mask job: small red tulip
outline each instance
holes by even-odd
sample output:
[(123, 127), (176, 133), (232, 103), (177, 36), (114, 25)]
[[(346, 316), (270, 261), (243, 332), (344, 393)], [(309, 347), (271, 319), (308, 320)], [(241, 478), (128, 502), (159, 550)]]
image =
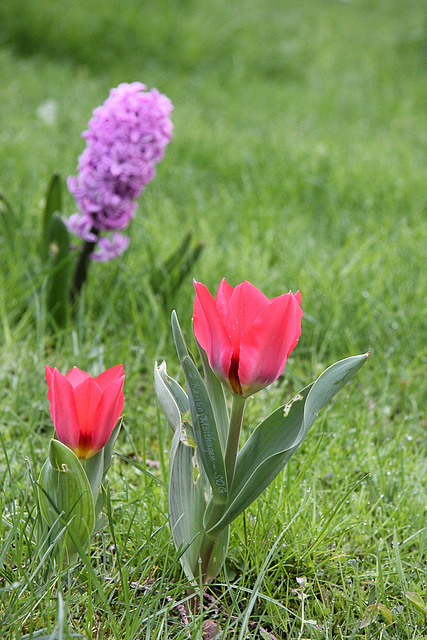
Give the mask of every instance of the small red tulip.
[(88, 459), (105, 446), (122, 412), (124, 401), (123, 389), (124, 377), (124, 370), (122, 365), (117, 365), (102, 373), (95, 378), (75, 367), (63, 376), (56, 368), (46, 366), (46, 378), (48, 386), (48, 398), (50, 402), (50, 411), (57, 438), (64, 444), (74, 451), (79, 458)]
[(281, 375), (289, 355), (296, 345), (301, 332), (301, 298), (299, 290), (294, 296), (291, 292), (269, 299), (249, 282), (245, 281), (234, 288), (222, 279), (215, 299), (201, 282), (194, 282), (196, 293), (193, 316), (195, 336), (199, 344), (206, 352), (210, 366), (219, 379), (234, 393), (247, 397), (270, 384)]

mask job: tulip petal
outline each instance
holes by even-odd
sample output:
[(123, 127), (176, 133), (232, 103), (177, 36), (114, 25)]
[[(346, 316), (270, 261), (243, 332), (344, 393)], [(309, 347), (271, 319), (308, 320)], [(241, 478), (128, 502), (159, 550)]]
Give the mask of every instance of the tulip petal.
[(99, 375), (95, 378), (96, 382), (103, 392), (109, 384), (119, 378), (124, 378), (124, 369), (122, 364), (111, 367)]
[(230, 368), (232, 352), (233, 351), (230, 337), (225, 328), (217, 309), (216, 304), (214, 299), (206, 287), (202, 283), (194, 282), (196, 293), (193, 316), (194, 326), (194, 332), (197, 340), (201, 347), (206, 351), (211, 368), (228, 384), (228, 373)]
[(226, 282), (224, 277), (219, 284), (215, 301), (218, 313), (222, 321), (224, 326), (227, 314), (229, 303), (234, 290), (234, 288)]
[(239, 364), (239, 378), (244, 395), (249, 395), (266, 386), (278, 378), (282, 372), (289, 354), (295, 347), (301, 332), (301, 323), (302, 311), (298, 302), (299, 295), (295, 297), (290, 293), (272, 299), (267, 307), (259, 314), (246, 334), (242, 337)]
[(112, 381), (104, 390), (101, 397), (93, 417), (92, 431), (91, 448), (96, 451), (104, 447), (108, 441), (115, 426), (123, 410), (124, 400), (123, 388), (124, 376)]
[(50, 411), (56, 434), (59, 440), (70, 448), (74, 450), (78, 448), (80, 432), (79, 419), (74, 397), (73, 388), (69, 380), (56, 369), (46, 368), (46, 375), (49, 384), (50, 379), (50, 385), (48, 395), (50, 395)]
[(71, 384), (73, 388), (77, 387), (80, 384), (86, 380), (90, 379), (91, 377), (89, 374), (79, 369), (79, 368), (75, 366), (65, 375), (67, 379)]
[(234, 349), (240, 345), (241, 337), (249, 330), (257, 316), (270, 304), (270, 300), (259, 290), (248, 281), (245, 281), (236, 286), (229, 301), (225, 323), (225, 326), (232, 339)]
[(89, 452), (94, 449), (93, 443), (95, 426), (94, 423), (94, 417), (102, 396), (102, 392), (99, 386), (91, 376), (89, 376), (74, 388), (74, 397), (79, 419), (80, 433), (78, 452), (78, 456), (82, 458), (86, 458)]

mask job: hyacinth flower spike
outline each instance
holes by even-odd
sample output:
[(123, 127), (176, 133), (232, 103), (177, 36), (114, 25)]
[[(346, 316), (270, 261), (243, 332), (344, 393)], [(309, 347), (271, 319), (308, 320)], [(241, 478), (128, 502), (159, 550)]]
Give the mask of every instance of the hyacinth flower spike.
[[(77, 175), (68, 177), (67, 184), (80, 210), (65, 221), (69, 230), (84, 241), (72, 285), (72, 299), (79, 292), (87, 276), (88, 260), (107, 261), (123, 253), (129, 245), (129, 237), (122, 233), (134, 215), (139, 197), (148, 183), (152, 181), (156, 173), (156, 165), (164, 156), (165, 150), (171, 139), (173, 127), (170, 117), (173, 107), (169, 99), (155, 89), (148, 91), (143, 83), (135, 82), (122, 84), (110, 91), (108, 99), (94, 111), (87, 130), (82, 135), (86, 140), (86, 147), (78, 160)], [(100, 239), (102, 233), (110, 234)]]

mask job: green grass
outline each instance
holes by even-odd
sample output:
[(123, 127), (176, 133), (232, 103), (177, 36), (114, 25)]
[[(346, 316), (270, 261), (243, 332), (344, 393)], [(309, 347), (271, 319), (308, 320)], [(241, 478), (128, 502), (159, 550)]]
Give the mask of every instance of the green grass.
[[(0, 188), (13, 206), (13, 247), (2, 227), (0, 257), (1, 413), (0, 636), (6, 639), (84, 637), (92, 640), (202, 637), (202, 624), (214, 616), (209, 608), (182, 622), (176, 603), (186, 603), (186, 584), (168, 530), (166, 497), (168, 433), (156, 405), (152, 384), (153, 361), (167, 359), (170, 375), (180, 376), (169, 327), (170, 312), (174, 306), (190, 339), (194, 275), (213, 291), (223, 276), (234, 285), (246, 278), (270, 296), (301, 288), (304, 312), (302, 337), (286, 368), (284, 377), (248, 402), (245, 431), (337, 359), (370, 350), (373, 355), (357, 377), (320, 416), (306, 441), (280, 477), (233, 526), (229, 556), (213, 590), (227, 614), (221, 621), (223, 639), (263, 638), (257, 623), (280, 639), (422, 639), (426, 633), (426, 617), (404, 594), (415, 591), (427, 602), (426, 447), (427, 278), (425, 269), (427, 136), (426, 15), (422, 1), (374, 0), (285, 2), (270, 0), (140, 2), (136, 0), (0, 2)], [(111, 86), (136, 79), (167, 94), (174, 104), (174, 137), (156, 178), (143, 195), (131, 227), (131, 246), (122, 258), (105, 265), (93, 264), (79, 314), (71, 329), (51, 340), (45, 308), (46, 276), (38, 260), (37, 245), (46, 187), (52, 173), (73, 174), (84, 143), (80, 137), (94, 108), (105, 100)], [(126, 372), (125, 426), (115, 448), (123, 458), (159, 463), (148, 468), (154, 479), (116, 455), (109, 476), (108, 527), (95, 539), (90, 555), (70, 571), (53, 564), (49, 553), (42, 559), (36, 549), (38, 518), (33, 486), (45, 458), (52, 433), (44, 377), (45, 363), (68, 371), (74, 364), (93, 373), (122, 361)], [(192, 274), (166, 306), (149, 288), (149, 274), (189, 231), (207, 244)], [(57, 122), (48, 126), (36, 114), (45, 100), (56, 100)], [(65, 194), (66, 213), (74, 212), (72, 197)]]

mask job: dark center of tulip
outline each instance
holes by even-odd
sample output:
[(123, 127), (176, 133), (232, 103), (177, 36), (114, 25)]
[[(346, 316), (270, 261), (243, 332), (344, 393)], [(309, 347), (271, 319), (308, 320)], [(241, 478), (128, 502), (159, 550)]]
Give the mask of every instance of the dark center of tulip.
[(229, 371), (228, 376), (230, 384), (235, 394), (242, 395), (242, 389), (239, 378), (238, 374), (239, 362), (239, 354), (233, 353), (232, 357)]

